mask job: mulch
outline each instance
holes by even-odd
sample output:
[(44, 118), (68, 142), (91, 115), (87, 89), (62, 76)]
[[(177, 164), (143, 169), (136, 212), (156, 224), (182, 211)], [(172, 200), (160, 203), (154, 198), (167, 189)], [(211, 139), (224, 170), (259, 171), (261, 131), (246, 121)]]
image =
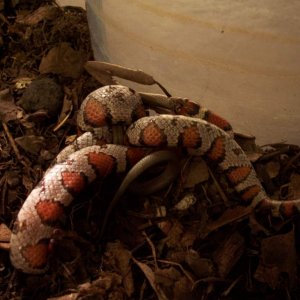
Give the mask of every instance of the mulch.
[[(51, 1), (20, 1), (16, 6), (14, 1), (0, 1), (0, 200), (0, 299), (199, 299), (284, 299), (299, 299), (299, 216), (289, 220), (254, 214), (252, 210), (239, 204), (238, 196), (227, 183), (222, 173), (209, 168), (201, 158), (185, 156), (180, 162), (181, 169), (180, 176), (164, 191), (145, 197), (138, 197), (128, 192), (123, 197), (111, 216), (104, 236), (100, 238), (101, 221), (105, 217), (106, 209), (122, 181), (122, 176), (111, 178), (91, 185), (87, 191), (77, 199), (70, 209), (61, 229), (57, 231), (53, 245), (53, 253), (49, 271), (42, 275), (23, 274), (12, 267), (9, 258), (9, 237), (16, 216), (27, 196), (36, 185), (61, 149), (76, 137), (76, 112), (82, 101), (90, 92), (101, 86), (101, 79), (93, 77), (84, 67), (86, 62), (93, 59), (86, 14), (83, 9), (72, 7), (61, 8)], [(268, 194), (274, 199), (300, 199), (300, 148), (296, 145), (281, 143), (259, 146), (255, 144), (255, 137), (236, 133), (235, 137), (252, 162)]]

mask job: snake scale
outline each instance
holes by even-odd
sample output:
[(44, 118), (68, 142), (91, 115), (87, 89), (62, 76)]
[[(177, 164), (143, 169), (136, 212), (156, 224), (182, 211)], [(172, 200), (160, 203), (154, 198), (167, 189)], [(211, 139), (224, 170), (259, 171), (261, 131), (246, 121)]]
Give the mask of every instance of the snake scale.
[[(69, 146), (59, 154), (55, 164), (46, 173), (38, 185), (34, 188), (25, 201), (19, 212), (15, 222), (11, 238), (10, 258), (13, 265), (24, 273), (43, 273), (47, 269), (49, 253), (49, 243), (57, 226), (64, 215), (65, 209), (79, 193), (97, 178), (104, 178), (109, 175), (127, 171), (149, 153), (149, 149), (168, 147), (185, 147), (194, 155), (201, 155), (211, 166), (220, 168), (239, 195), (241, 205), (251, 205), (254, 209), (266, 210), (277, 216), (289, 217), (300, 211), (300, 200), (278, 201), (270, 199), (266, 194), (247, 156), (233, 138), (230, 124), (222, 118), (211, 112), (188, 100), (182, 102), (176, 109), (177, 115), (162, 114), (162, 115), (147, 116), (139, 94), (133, 90), (120, 85), (112, 85), (103, 87), (89, 94), (83, 102), (79, 111), (77, 121), (80, 130), (89, 132), (79, 137), (73, 145)], [(127, 128), (124, 134), (124, 145), (115, 145), (112, 128), (119, 124)]]

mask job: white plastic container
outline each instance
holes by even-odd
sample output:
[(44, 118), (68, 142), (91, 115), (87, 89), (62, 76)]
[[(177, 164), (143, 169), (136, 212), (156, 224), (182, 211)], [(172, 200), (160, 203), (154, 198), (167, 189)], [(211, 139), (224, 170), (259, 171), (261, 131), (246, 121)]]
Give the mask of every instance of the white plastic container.
[[(87, 10), (93, 45), (96, 59), (123, 65), (127, 67), (141, 69), (147, 72), (169, 89), (172, 95), (188, 97), (219, 113), (229, 120), (237, 131), (255, 135), (260, 143), (269, 143), (285, 140), (291, 143), (300, 144), (300, 17), (300, 1), (270, 0), (250, 1), (231, 0), (225, 1), (211, 0), (87, 0)], [(147, 87), (131, 85), (140, 90), (149, 91), (154, 89)]]

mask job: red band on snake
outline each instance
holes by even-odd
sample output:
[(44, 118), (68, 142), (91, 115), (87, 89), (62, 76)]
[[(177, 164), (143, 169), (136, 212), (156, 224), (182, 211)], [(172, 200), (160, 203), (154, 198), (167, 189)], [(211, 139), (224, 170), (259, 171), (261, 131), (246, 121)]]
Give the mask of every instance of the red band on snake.
[[(160, 115), (147, 117), (141, 100), (138, 94), (129, 88), (121, 86), (106, 86), (91, 93), (84, 101), (78, 114), (78, 125), (82, 131), (92, 131), (83, 135), (72, 145), (68, 147), (60, 153), (54, 166), (48, 170), (38, 186), (34, 188), (25, 201), (17, 217), (11, 239), (11, 261), (16, 268), (27, 273), (43, 273), (47, 268), (49, 249), (49, 242), (57, 225), (64, 214), (65, 208), (70, 205), (75, 196), (96, 178), (100, 179), (117, 172), (124, 172), (146, 155), (145, 147), (155, 148), (168, 147), (183, 147), (188, 149), (192, 155), (202, 155), (210, 165), (219, 167), (225, 174), (229, 182), (240, 195), (240, 202), (245, 205), (266, 209), (274, 215), (288, 217), (300, 212), (300, 200), (280, 201), (272, 200), (268, 197), (256, 175), (255, 171), (246, 155), (232, 137), (230, 124), (220, 117), (190, 101), (183, 102), (176, 112), (182, 114), (190, 115), (194, 117), (178, 115)], [(128, 127), (125, 133), (125, 140), (134, 147), (110, 144), (113, 140), (113, 133), (112, 126), (119, 124)], [(100, 140), (107, 145), (98, 146), (94, 144)], [(207, 121), (198, 118), (204, 117)]]

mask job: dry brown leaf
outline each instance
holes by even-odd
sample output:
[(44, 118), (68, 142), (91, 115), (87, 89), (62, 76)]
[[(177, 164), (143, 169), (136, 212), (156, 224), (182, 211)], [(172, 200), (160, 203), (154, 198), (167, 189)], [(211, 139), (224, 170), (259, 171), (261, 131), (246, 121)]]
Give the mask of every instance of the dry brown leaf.
[(274, 289), (278, 287), (280, 283), (280, 274), (287, 274), (292, 287), (295, 282), (297, 271), (297, 257), (295, 245), (295, 236), (294, 227), (287, 233), (274, 236), (266, 238), (262, 241), (261, 247), (261, 251), (260, 262), (254, 276), (256, 280), (266, 283), (272, 288)]
[(293, 175), (292, 173), (291, 180), (291, 186), (293, 190), (293, 198), (298, 199), (300, 198), (300, 175), (296, 173), (294, 173)]
[(161, 288), (156, 282), (155, 279), (155, 275), (151, 268), (147, 265), (144, 263), (140, 262), (134, 258), (132, 258), (133, 260), (141, 270), (144, 274), (151, 286), (155, 292), (159, 300), (168, 300), (168, 298), (165, 294), (163, 290)]
[(178, 279), (179, 280), (182, 275), (180, 271), (173, 267), (168, 267), (170, 268), (159, 269), (155, 270), (155, 282), (163, 289), (165, 294), (167, 295), (168, 299), (173, 299), (174, 297), (174, 286)]
[(251, 234), (256, 236), (260, 234), (261, 233), (268, 235), (270, 234), (270, 231), (257, 220), (255, 215), (253, 214), (252, 213), (249, 217), (249, 226), (251, 230)]
[(169, 267), (169, 268), (155, 270), (154, 275), (155, 273), (155, 280), (157, 284), (161, 284), (162, 286), (169, 287), (173, 286), (174, 284), (182, 275), (177, 269), (173, 267)]
[(11, 231), (3, 222), (1, 225), (0, 223), (0, 241), (3, 242), (8, 242), (10, 241)]
[(9, 170), (5, 172), (6, 181), (9, 187), (12, 188), (13, 188), (19, 185), (20, 183), (20, 181), (19, 172), (18, 172), (14, 170)]
[(280, 169), (280, 163), (276, 161), (272, 161), (268, 162), (265, 166), (265, 169), (267, 173), (271, 179), (276, 178), (274, 177), (278, 176)]
[(100, 84), (104, 85), (108, 85), (117, 84), (117, 81), (109, 74), (102, 72), (99, 70), (94, 70), (94, 68), (90, 68), (88, 62), (84, 66), (88, 73), (97, 80)]
[(231, 271), (234, 266), (238, 261), (244, 252), (245, 250), (245, 242), (244, 237), (241, 236), (238, 232), (234, 232), (233, 234), (228, 237), (225, 241), (214, 253), (214, 261), (218, 269), (218, 273), (222, 278), (226, 278), (227, 274)]
[[(109, 296), (109, 299), (114, 299), (114, 295), (119, 292), (118, 290), (120, 285), (122, 284), (122, 280), (121, 276), (115, 273), (111, 272), (101, 272), (99, 278), (91, 282), (87, 282), (79, 285), (78, 288), (78, 292), (72, 293), (58, 297), (48, 298), (48, 300), (65, 300), (88, 299), (106, 299), (106, 296)], [(123, 299), (124, 295), (121, 293), (119, 293), (119, 298), (115, 299)]]
[(77, 293), (70, 293), (70, 294), (57, 297), (46, 298), (48, 299), (46, 300), (76, 300), (78, 299), (78, 295), (80, 294)]
[[(93, 286), (100, 287), (105, 290), (107, 291), (113, 289), (122, 284), (122, 278), (119, 274), (112, 272), (101, 272), (101, 274), (98, 279), (94, 280), (91, 284), (87, 283), (88, 286)], [(82, 291), (84, 289), (83, 285), (79, 287)]]
[(118, 65), (104, 62), (96, 61), (87, 61), (84, 67), (87, 71), (94, 77), (97, 79), (97, 75), (101, 74), (101, 76), (105, 75), (110, 76), (116, 76), (124, 79), (143, 84), (148, 85), (152, 85), (157, 83), (152, 76), (140, 70), (137, 70), (128, 68)]
[(184, 248), (186, 249), (192, 247), (194, 243), (197, 238), (198, 235), (197, 234), (198, 230), (194, 230), (191, 228), (190, 228), (185, 231), (184, 232), (180, 241), (180, 245)]
[(42, 136), (28, 135), (26, 135), (22, 137), (15, 138), (15, 142), (22, 148), (26, 151), (32, 154), (38, 154), (45, 145), (45, 138)]
[(10, 248), (10, 242), (11, 230), (3, 223), (1, 224), (0, 225), (0, 249), (8, 251)]
[(114, 265), (123, 277), (123, 283), (126, 293), (129, 297), (133, 294), (134, 290), (134, 285), (132, 272), (131, 267), (131, 253), (129, 250), (125, 249), (123, 245), (119, 242), (114, 242), (116, 243), (109, 243), (106, 250), (105, 255), (106, 259), (106, 263), (110, 262), (110, 266)]
[(24, 116), (24, 113), (22, 109), (14, 104), (13, 99), (13, 98), (9, 92), (8, 88), (7, 90), (0, 91), (0, 121), (7, 123), (7, 122), (20, 119)]
[(35, 25), (44, 20), (53, 20), (57, 18), (62, 12), (62, 11), (59, 7), (53, 6), (42, 6), (38, 8), (38, 9), (31, 13), (25, 16), (21, 16), (17, 18), (17, 22), (26, 25)]
[(32, 190), (35, 184), (32, 179), (32, 177), (31, 179), (28, 175), (24, 174), (22, 177), (22, 184), (28, 192)]
[(9, 89), (7, 88), (8, 89), (4, 89), (0, 91), (0, 101), (8, 101), (12, 102), (13, 100), (13, 98), (11, 94)]
[(250, 206), (245, 207), (243, 206), (237, 206), (231, 209), (228, 209), (223, 213), (221, 217), (207, 225), (207, 227), (205, 231), (205, 235), (223, 226), (231, 223), (240, 221), (246, 218), (253, 212), (253, 208)]
[(194, 157), (196, 158), (193, 158), (189, 166), (188, 171), (186, 175), (184, 187), (187, 188), (192, 188), (196, 185), (203, 182), (207, 181), (209, 178), (209, 172), (206, 164), (203, 159), (199, 157)]
[(166, 243), (168, 247), (176, 247), (180, 246), (180, 242), (184, 231), (182, 224), (177, 221), (175, 221), (172, 225), (172, 227), (168, 233), (167, 240), (166, 238)]
[(182, 276), (179, 280), (175, 282), (174, 286), (174, 290), (173, 292), (174, 296), (174, 300), (179, 300), (194, 299), (198, 299), (200, 298), (196, 298), (193, 294), (193, 291), (191, 282), (184, 276)]
[(63, 101), (63, 105), (59, 116), (58, 121), (54, 129), (53, 130), (54, 132), (61, 128), (65, 123), (68, 119), (72, 113), (73, 111), (73, 105), (72, 101), (65, 96)]
[(68, 77), (75, 78), (79, 77), (83, 69), (83, 62), (82, 55), (79, 51), (75, 51), (74, 49), (70, 47), (68, 43), (63, 42), (58, 46), (51, 49), (45, 57), (43, 57), (39, 67), (39, 70), (41, 74), (51, 73), (58, 74)]
[(186, 262), (193, 271), (196, 276), (200, 279), (214, 276), (215, 274), (213, 262), (209, 259), (200, 257), (198, 253), (199, 252), (197, 252), (193, 250), (190, 250), (186, 252), (185, 260)]
[(236, 132), (235, 131), (234, 137), (237, 142), (246, 153), (248, 154), (257, 152), (257, 146), (255, 142), (255, 136), (251, 135), (247, 135), (242, 133)]

